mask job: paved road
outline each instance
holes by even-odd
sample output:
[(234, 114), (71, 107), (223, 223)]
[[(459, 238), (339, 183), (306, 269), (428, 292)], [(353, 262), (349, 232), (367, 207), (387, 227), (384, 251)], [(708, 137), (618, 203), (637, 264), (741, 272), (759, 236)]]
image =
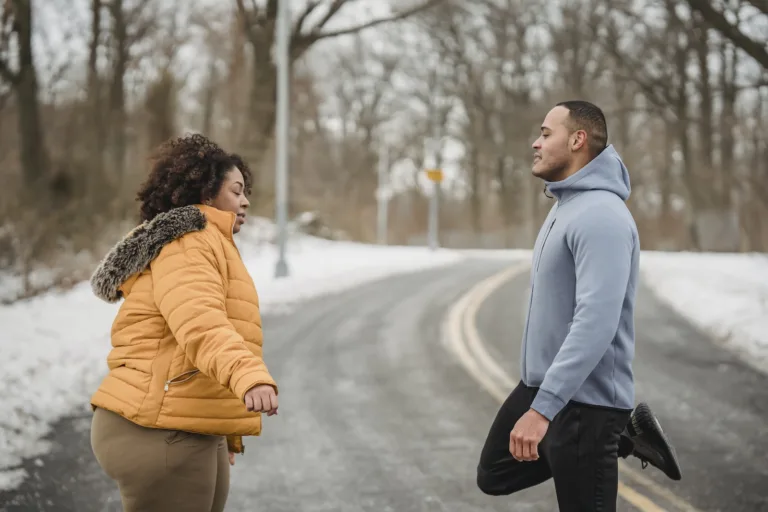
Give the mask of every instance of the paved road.
[[(449, 307), (472, 285), (503, 268), (503, 261), (465, 262), (454, 267), (387, 279), (349, 292), (312, 301), (290, 316), (265, 318), (266, 358), (281, 387), (280, 415), (265, 419), (264, 436), (247, 441), (247, 454), (236, 461), (227, 511), (305, 512), (390, 511), (395, 512), (557, 510), (552, 485), (548, 483), (512, 499), (485, 496), (474, 487), (475, 467), (481, 444), (499, 405), (472, 380), (440, 341), (440, 325)], [(742, 506), (758, 504), (754, 482), (766, 480), (758, 449), (765, 455), (765, 427), (759, 420), (757, 385), (766, 383), (728, 359), (724, 371), (700, 369), (702, 361), (712, 361), (714, 352), (706, 342), (691, 348), (674, 334), (688, 327), (650, 299), (642, 309), (640, 322), (655, 321), (651, 332), (659, 346), (658, 359), (639, 366), (639, 391), (659, 411), (685, 459), (703, 465), (695, 470), (687, 463), (686, 481), (675, 489), (692, 497), (702, 510), (759, 510)], [(88, 443), (88, 419), (70, 419), (57, 426), (52, 455), (27, 464), (33, 475), (17, 493), (0, 495), (0, 510), (103, 512), (120, 510), (115, 490), (94, 465)], [(524, 286), (515, 281), (500, 289), (480, 311), (479, 326), (514, 371), (521, 329), (520, 304)], [(740, 476), (745, 501), (729, 501), (716, 480), (727, 472), (730, 483)], [(705, 412), (698, 409), (708, 395), (719, 400)], [(730, 421), (710, 413), (735, 412)], [(682, 407), (673, 398), (684, 397), (692, 407)], [(687, 433), (692, 424), (705, 433)], [(672, 413), (685, 416), (671, 425)], [(649, 359), (644, 348), (638, 350), (640, 359)], [(634, 510), (622, 500), (620, 511)], [(706, 486), (696, 483), (696, 477), (705, 478)], [(737, 385), (743, 387), (738, 397), (733, 396)], [(750, 444), (749, 439), (762, 439), (762, 444)], [(720, 470), (712, 460), (728, 466)]]
[[(741, 512), (768, 511), (768, 377), (749, 368), (726, 350), (719, 347), (681, 318), (659, 303), (647, 288), (640, 288), (636, 313), (636, 360), (634, 365), (637, 400), (649, 403), (674, 443), (683, 467), (683, 480), (674, 483), (649, 466), (644, 473), (703, 511)], [(486, 300), (478, 313), (478, 328), (497, 361), (501, 361), (512, 375), (519, 375), (520, 326), (524, 313), (528, 282), (527, 273), (509, 281)], [(640, 468), (640, 464), (632, 463), (632, 467)]]

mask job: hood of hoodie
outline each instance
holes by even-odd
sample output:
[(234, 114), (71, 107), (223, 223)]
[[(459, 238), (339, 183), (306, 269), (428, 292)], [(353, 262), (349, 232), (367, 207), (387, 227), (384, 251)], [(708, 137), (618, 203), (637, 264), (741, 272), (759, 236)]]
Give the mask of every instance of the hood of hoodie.
[(116, 302), (129, 293), (132, 285), (136, 279), (159, 254), (164, 246), (190, 232), (203, 230), (207, 223), (205, 214), (195, 205), (176, 208), (158, 215), (150, 221), (141, 224), (131, 231), (119, 242), (114, 246), (101, 262), (91, 277), (91, 287), (96, 296), (107, 302)]
[(561, 202), (565, 201), (569, 197), (584, 191), (597, 190), (612, 192), (625, 201), (629, 198), (631, 191), (629, 172), (613, 145), (608, 145), (600, 154), (581, 169), (564, 180), (557, 182), (546, 182), (546, 189)]

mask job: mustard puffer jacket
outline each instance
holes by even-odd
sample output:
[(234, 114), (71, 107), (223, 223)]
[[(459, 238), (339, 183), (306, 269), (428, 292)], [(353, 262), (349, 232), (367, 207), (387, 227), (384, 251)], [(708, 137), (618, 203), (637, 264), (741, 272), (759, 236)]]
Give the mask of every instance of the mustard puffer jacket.
[(109, 371), (91, 400), (91, 405), (112, 411), (141, 426), (227, 436), (230, 451), (243, 452), (241, 436), (261, 434), (261, 414), (246, 411), (244, 395), (253, 385), (268, 384), (277, 387), (262, 358), (263, 339), (258, 294), (233, 239), (234, 215), (202, 204), (172, 209), (135, 228), (109, 252), (92, 276), (91, 282), (95, 295), (108, 302), (122, 302), (111, 331), (112, 349), (107, 360)]

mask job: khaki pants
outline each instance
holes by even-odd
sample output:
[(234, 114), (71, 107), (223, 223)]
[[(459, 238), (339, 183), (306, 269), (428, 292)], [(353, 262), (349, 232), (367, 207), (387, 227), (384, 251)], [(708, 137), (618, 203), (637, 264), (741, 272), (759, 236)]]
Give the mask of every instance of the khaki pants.
[(210, 436), (178, 431), (145, 428), (109, 411), (97, 408), (94, 413), (91, 432), (91, 444), (97, 461), (110, 478), (116, 481), (120, 491), (124, 512), (223, 512), (229, 489), (229, 466), (226, 439), (220, 436)]

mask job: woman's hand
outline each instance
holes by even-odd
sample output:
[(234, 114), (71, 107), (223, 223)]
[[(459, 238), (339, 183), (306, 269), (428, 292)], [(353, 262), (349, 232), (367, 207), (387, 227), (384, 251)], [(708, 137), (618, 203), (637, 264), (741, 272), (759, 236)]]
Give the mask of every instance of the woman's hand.
[(253, 387), (246, 392), (245, 397), (245, 403), (248, 411), (253, 412), (263, 412), (270, 416), (276, 414), (278, 409), (278, 399), (273, 386), (266, 384), (261, 384)]
[(235, 462), (235, 455), (237, 455), (233, 452), (228, 452), (229, 457), (229, 461), (230, 465), (234, 466)]

